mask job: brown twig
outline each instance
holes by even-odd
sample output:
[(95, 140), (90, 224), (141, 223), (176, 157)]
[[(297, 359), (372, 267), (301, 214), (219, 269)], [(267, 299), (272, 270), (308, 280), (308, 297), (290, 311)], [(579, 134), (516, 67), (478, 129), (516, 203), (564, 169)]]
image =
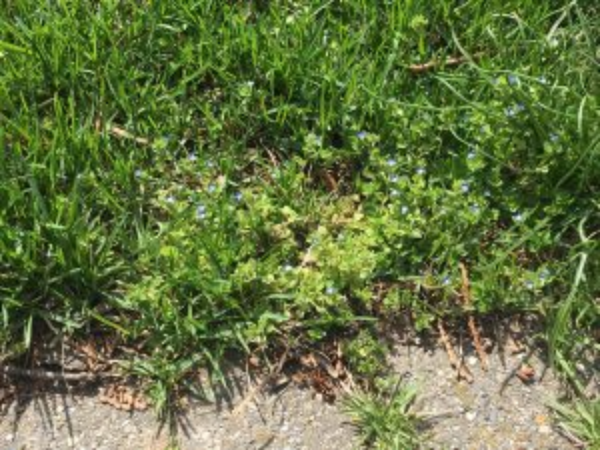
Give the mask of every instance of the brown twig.
[(286, 348), (274, 369), (273, 369), (256, 383), (248, 392), (244, 398), (234, 407), (231, 413), (232, 416), (239, 416), (245, 409), (264, 388), (268, 384), (274, 382), (283, 369), (284, 366), (288, 358), (289, 348)]
[(438, 328), (442, 342), (444, 345), (449, 358), (451, 364), (457, 371), (458, 376), (466, 380), (467, 382), (472, 383), (473, 381), (473, 376), (469, 370), (464, 364), (458, 357), (455, 352), (450, 341), (450, 339), (440, 318), (438, 321)]
[[(469, 313), (468, 318), (468, 325), (474, 344), (477, 353), (480, 360), (481, 366), (485, 372), (488, 368), (486, 355), (482, 343), (481, 337), (477, 326), (473, 314)], [(460, 265), (462, 284), (461, 290), (463, 302), (466, 307), (470, 307), (472, 302), (470, 289), (470, 285), (467, 268), (465, 264), (461, 262)]]
[(322, 169), (319, 173), (326, 187), (329, 192), (337, 192), (338, 188), (338, 183), (334, 176), (332, 175), (330, 171), (326, 169)]
[[(438, 60), (433, 60), (426, 63), (418, 64), (414, 64), (409, 66), (410, 71), (416, 74), (420, 74), (428, 72), (436, 69), (441, 66), (448, 67), (455, 67), (463, 64), (470, 61), (471, 59), (464, 56), (455, 56), (442, 61)], [(472, 57), (473, 60), (479, 59), (483, 56), (483, 52), (478, 52), (480, 53), (475, 53)]]
[(275, 155), (271, 150), (267, 148), (266, 151), (273, 166), (275, 167), (279, 166), (279, 162)]
[(74, 382), (81, 381), (94, 381), (99, 379), (116, 378), (122, 377), (122, 374), (111, 372), (89, 373), (91, 372), (63, 372), (51, 371), (40, 369), (25, 369), (12, 366), (5, 366), (0, 368), (0, 373), (9, 377), (19, 377), (37, 380)]
[(147, 145), (150, 143), (149, 139), (143, 137), (139, 137), (132, 134), (124, 129), (120, 127), (115, 125), (110, 125), (109, 132), (113, 135), (120, 138), (131, 140), (141, 145)]

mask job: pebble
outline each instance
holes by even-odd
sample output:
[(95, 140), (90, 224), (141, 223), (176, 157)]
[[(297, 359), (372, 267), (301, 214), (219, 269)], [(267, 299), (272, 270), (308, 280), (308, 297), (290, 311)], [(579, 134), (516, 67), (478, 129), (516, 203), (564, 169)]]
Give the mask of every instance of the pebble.
[(552, 433), (552, 429), (550, 426), (546, 425), (542, 425), (538, 427), (538, 432), (541, 434), (548, 434)]
[(466, 413), (465, 416), (468, 421), (474, 421), (477, 416), (477, 412), (475, 411), (470, 411)]

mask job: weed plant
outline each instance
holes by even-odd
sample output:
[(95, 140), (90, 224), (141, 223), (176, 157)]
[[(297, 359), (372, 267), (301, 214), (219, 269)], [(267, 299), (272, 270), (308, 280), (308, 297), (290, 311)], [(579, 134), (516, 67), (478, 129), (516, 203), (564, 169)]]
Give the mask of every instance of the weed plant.
[[(596, 1), (540, 1), (285, 0), (237, 2), (202, 0), (0, 1), (0, 341), (3, 355), (19, 355), (46, 332), (84, 334), (99, 330), (142, 344), (133, 370), (151, 380), (158, 405), (166, 406), (170, 394), (197, 366), (208, 366), (217, 373), (227, 351), (250, 351), (290, 337), (314, 343), (343, 331), (358, 332), (364, 324), (410, 311), (418, 329), (427, 329), (437, 317), (461, 317), (466, 311), (456, 297), (460, 288), (459, 261), (469, 266), (475, 314), (532, 312), (548, 322), (548, 341), (563, 373), (573, 375), (573, 359), (585, 349), (598, 351), (592, 330), (598, 330), (598, 238), (600, 208), (599, 11)], [(429, 71), (416, 65), (432, 61), (439, 63)], [(461, 57), (459, 64), (443, 64), (452, 57)]]

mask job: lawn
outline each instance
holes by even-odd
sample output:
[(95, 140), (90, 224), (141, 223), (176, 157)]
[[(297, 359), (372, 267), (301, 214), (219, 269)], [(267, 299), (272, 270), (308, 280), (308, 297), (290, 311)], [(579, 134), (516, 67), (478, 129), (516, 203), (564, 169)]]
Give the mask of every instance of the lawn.
[(142, 377), (158, 409), (163, 411), (197, 368), (209, 368), (218, 378), (222, 362), (231, 355), (269, 354), (284, 348), (321, 345), (335, 339), (344, 343), (348, 367), (366, 380), (379, 377), (385, 346), (379, 339), (386, 324), (407, 316), (416, 332), (437, 332), (440, 323), (455, 324), (493, 316), (538, 316), (551, 360), (575, 393), (582, 391), (576, 368), (577, 358), (597, 354), (600, 323), (600, 9), (595, 1), (486, 0), (421, 2), (409, 0), (169, 0), (1, 0), (0, 17), (0, 361), (20, 362), (38, 342), (60, 332), (69, 336), (110, 335), (138, 350), (127, 370)]

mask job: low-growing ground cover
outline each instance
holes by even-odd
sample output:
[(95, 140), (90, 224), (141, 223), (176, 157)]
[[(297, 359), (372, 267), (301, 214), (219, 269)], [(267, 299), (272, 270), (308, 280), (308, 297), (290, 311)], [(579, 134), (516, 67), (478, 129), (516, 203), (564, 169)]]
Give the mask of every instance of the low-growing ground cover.
[(600, 157), (598, 8), (593, 1), (556, 2), (502, 1), (433, 2), (344, 0), (212, 1), (63, 1), (5, 0), (0, 11), (0, 339), (2, 359), (20, 357), (48, 334), (108, 334), (137, 349), (129, 370), (148, 379), (153, 400), (162, 409), (197, 367), (209, 367), (218, 376), (220, 362), (229, 351), (258, 354), (269, 349), (311, 346), (335, 338), (343, 341), (348, 365), (367, 378), (377, 377), (384, 347), (376, 338), (386, 323), (409, 314), (416, 330), (437, 330), (438, 321), (461, 322), (469, 316), (535, 314), (544, 324), (551, 359), (578, 392), (583, 390), (576, 367), (577, 357), (593, 358), (597, 350)]

